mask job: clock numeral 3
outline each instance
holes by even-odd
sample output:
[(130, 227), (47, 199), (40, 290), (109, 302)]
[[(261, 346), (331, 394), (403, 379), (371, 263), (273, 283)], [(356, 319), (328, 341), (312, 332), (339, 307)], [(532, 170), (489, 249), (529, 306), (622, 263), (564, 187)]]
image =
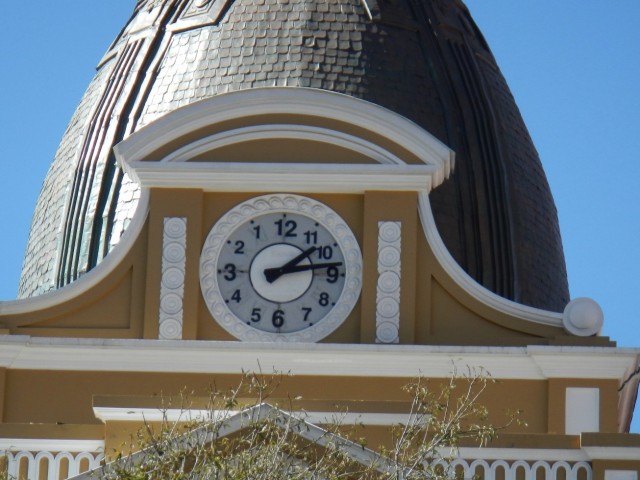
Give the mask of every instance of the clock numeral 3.
[(236, 266), (233, 264), (226, 264), (224, 267), (225, 274), (224, 274), (223, 278), (228, 281), (232, 281), (236, 279), (237, 275), (236, 270)]

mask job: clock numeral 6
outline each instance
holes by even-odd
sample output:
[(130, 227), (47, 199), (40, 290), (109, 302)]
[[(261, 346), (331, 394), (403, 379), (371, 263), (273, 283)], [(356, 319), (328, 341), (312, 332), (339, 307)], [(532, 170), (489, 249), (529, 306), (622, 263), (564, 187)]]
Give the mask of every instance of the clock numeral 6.
[(261, 309), (259, 308), (255, 308), (252, 310), (251, 317), (251, 321), (254, 322), (259, 322), (261, 319)]
[(284, 311), (280, 310), (276, 310), (273, 314), (272, 318), (272, 322), (274, 326), (274, 327), (279, 328), (283, 326), (284, 322)]

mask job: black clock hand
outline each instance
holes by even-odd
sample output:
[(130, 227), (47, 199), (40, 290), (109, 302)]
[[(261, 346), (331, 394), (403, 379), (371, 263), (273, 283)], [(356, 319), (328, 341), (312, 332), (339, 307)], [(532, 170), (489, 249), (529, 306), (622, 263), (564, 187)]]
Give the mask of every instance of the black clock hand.
[(284, 266), (280, 268), (265, 269), (264, 273), (266, 278), (269, 283), (273, 283), (276, 279), (285, 274), (291, 273), (295, 273), (309, 270), (313, 270), (325, 268), (337, 267), (342, 265), (342, 262), (332, 262), (328, 263), (311, 264), (301, 265), (292, 265), (288, 267)]
[(277, 279), (283, 274), (285, 269), (289, 268), (296, 265), (303, 260), (311, 255), (315, 251), (317, 247), (312, 246), (295, 257), (280, 267), (265, 269), (264, 272), (266, 280), (270, 283), (272, 283)]

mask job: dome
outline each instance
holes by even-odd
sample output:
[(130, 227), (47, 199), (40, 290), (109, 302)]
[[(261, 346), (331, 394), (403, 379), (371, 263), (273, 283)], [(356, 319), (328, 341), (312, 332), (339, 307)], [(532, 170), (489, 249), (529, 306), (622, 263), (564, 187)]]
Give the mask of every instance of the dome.
[(141, 127), (180, 107), (227, 92), (269, 86), (311, 87), (345, 94), (383, 106), (415, 122), (457, 152), (454, 175), (431, 193), (431, 202), (439, 232), (453, 257), (474, 279), (497, 294), (524, 304), (556, 311), (562, 310), (568, 301), (568, 288), (556, 210), (539, 158), (508, 87), (484, 39), (461, 1), (359, 0), (139, 0), (130, 19), (99, 64), (96, 73), (71, 120), (45, 180), (34, 214), (18, 295), (29, 298), (65, 286), (98, 264), (117, 243), (135, 212), (140, 189), (117, 167), (111, 148)]

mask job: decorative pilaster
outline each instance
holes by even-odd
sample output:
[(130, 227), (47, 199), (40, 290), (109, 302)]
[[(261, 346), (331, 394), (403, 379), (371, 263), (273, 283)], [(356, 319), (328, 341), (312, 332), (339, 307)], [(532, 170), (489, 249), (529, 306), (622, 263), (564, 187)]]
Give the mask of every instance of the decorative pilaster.
[(401, 269), (401, 222), (378, 222), (378, 273), (376, 306), (376, 343), (399, 343), (400, 299)]
[(163, 242), (162, 271), (160, 297), (159, 322), (159, 340), (171, 340), (182, 339), (183, 313), (183, 304), (186, 258), (186, 231), (187, 219), (183, 217), (166, 217), (164, 221)]

